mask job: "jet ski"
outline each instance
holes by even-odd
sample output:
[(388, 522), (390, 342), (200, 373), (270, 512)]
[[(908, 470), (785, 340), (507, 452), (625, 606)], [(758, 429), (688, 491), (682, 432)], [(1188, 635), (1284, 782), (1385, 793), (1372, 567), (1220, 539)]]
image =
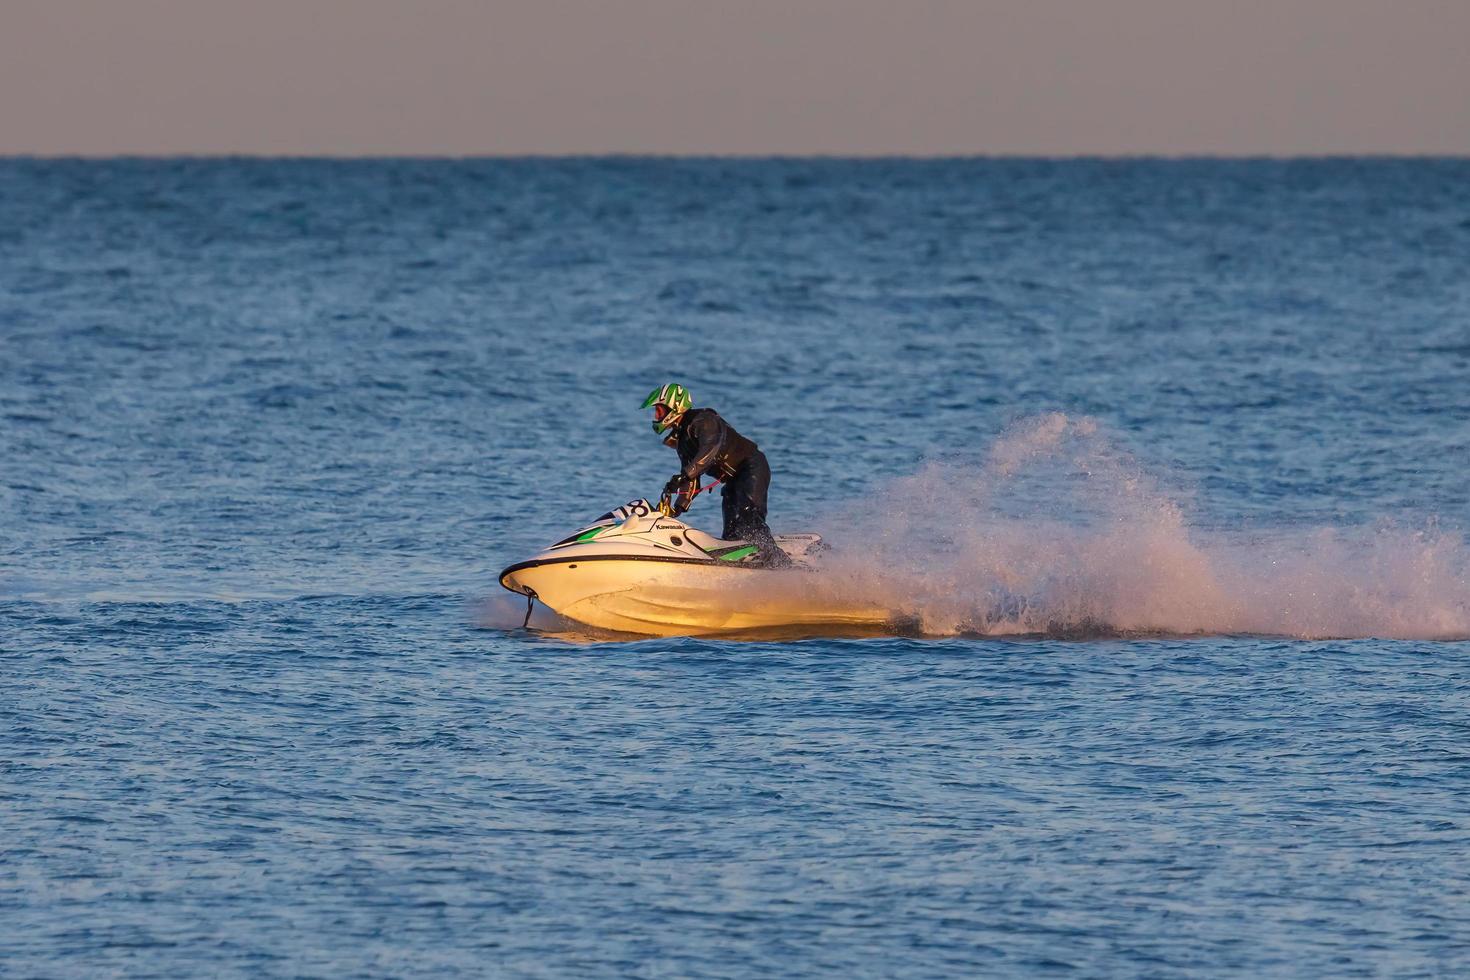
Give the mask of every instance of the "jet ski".
[(561, 615), (599, 630), (647, 636), (698, 636), (765, 632), (864, 633), (884, 631), (893, 617), (889, 610), (841, 600), (837, 590), (818, 573), (814, 560), (824, 547), (819, 534), (777, 534), (774, 541), (791, 561), (778, 563), (755, 542), (721, 540), (678, 519), (666, 496), (658, 506), (640, 498), (613, 509), (530, 558), (507, 567), (498, 575), (501, 586), (527, 598), (527, 623), (535, 600)]

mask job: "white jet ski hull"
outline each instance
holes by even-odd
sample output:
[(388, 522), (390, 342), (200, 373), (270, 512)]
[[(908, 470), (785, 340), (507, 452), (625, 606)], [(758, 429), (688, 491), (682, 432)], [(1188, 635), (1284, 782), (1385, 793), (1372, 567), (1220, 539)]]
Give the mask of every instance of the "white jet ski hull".
[(812, 572), (800, 570), (775, 570), (651, 559), (585, 558), (579, 561), (527, 562), (507, 569), (501, 576), (501, 584), (512, 591), (529, 594), (563, 616), (598, 629), (650, 636), (685, 636), (788, 630), (877, 632), (892, 619), (888, 610), (842, 602), (822, 592)]
[(501, 586), (540, 602), (557, 613), (595, 629), (648, 636), (693, 636), (738, 633), (789, 632), (881, 633), (894, 620), (890, 610), (847, 600), (809, 564), (809, 555), (822, 547), (818, 535), (778, 535), (776, 541), (794, 564), (776, 569), (760, 562), (759, 548), (748, 543), (721, 541), (656, 510), (644, 500), (633, 501), (528, 560), (506, 568), (500, 575)]

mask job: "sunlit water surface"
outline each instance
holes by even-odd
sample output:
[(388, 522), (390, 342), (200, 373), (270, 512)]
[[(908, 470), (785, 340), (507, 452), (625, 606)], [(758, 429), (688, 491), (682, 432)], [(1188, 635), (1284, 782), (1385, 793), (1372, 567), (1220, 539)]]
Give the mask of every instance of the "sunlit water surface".
[[(532, 161), (42, 161), (0, 160), (0, 973), (9, 975), (1084, 976), (1451, 975), (1470, 970), (1470, 397), (1470, 164), (1463, 161), (1156, 162)], [(674, 468), (635, 406), (663, 380), (681, 380), (762, 444), (773, 464), (772, 525), (826, 533), (833, 581), (903, 611), (904, 637), (597, 642), (541, 610), (521, 632), (522, 603), (497, 589), (494, 574), (623, 499), (654, 493)]]

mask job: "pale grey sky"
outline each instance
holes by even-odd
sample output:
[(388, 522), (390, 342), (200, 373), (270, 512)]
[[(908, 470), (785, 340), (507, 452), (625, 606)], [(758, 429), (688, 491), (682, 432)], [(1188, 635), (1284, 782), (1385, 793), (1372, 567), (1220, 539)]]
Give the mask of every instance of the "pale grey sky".
[(1406, 153), (1470, 154), (1470, 0), (316, 0), (0, 0), (0, 154), (228, 153), (356, 155), (361, 154), (689, 153), (702, 154), (1253, 154)]

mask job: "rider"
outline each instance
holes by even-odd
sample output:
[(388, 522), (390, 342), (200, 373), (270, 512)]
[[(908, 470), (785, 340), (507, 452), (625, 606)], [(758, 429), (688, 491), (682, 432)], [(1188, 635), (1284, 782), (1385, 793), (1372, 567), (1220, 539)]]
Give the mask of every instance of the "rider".
[(762, 558), (774, 564), (787, 564), (787, 556), (777, 547), (766, 521), (770, 469), (767, 459), (754, 442), (740, 435), (711, 408), (693, 408), (689, 391), (679, 384), (665, 384), (650, 393), (641, 407), (653, 409), (652, 429), (664, 437), (664, 443), (678, 451), (682, 471), (668, 481), (664, 493), (676, 496), (676, 509), (679, 513), (688, 508), (703, 476), (710, 475), (722, 481), (723, 539), (744, 540), (760, 545)]

